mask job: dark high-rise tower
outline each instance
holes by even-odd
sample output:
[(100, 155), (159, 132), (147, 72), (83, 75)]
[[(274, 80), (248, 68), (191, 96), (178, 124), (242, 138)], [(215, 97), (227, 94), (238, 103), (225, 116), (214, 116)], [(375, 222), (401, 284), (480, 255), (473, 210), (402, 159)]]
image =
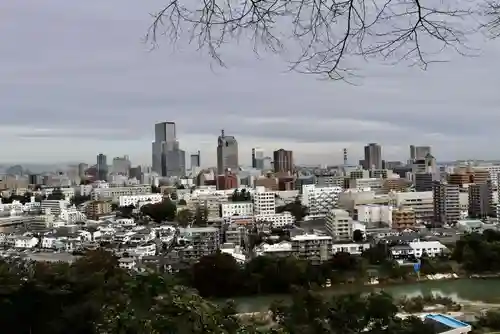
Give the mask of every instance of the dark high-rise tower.
[(368, 170), (371, 169), (382, 169), (382, 156), (381, 147), (379, 144), (375, 143), (369, 143), (368, 145), (364, 147), (364, 163), (363, 168)]
[(185, 173), (185, 152), (179, 149), (179, 143), (176, 136), (176, 124), (173, 122), (164, 122), (155, 124), (155, 140), (152, 144), (152, 164), (153, 170), (161, 176), (183, 176)]
[(226, 170), (230, 169), (234, 172), (237, 172), (239, 167), (238, 154), (238, 144), (234, 136), (226, 136), (224, 131), (222, 129), (221, 134), (218, 138), (217, 153), (217, 172), (219, 175), (224, 174)]
[(96, 166), (97, 170), (97, 176), (99, 180), (106, 181), (107, 179), (108, 172), (107, 157), (103, 154), (101, 153), (97, 155), (97, 162)]
[(293, 158), (293, 152), (287, 150), (281, 149), (278, 150), (273, 152), (273, 160), (274, 170), (276, 173), (281, 172), (288, 172), (292, 173), (294, 169)]

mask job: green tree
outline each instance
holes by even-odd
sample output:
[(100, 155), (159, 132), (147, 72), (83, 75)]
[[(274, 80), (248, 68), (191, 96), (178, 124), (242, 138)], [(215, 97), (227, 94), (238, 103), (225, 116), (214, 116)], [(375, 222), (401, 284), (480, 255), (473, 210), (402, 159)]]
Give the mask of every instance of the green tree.
[[(239, 265), (231, 255), (219, 252), (211, 255), (206, 256), (201, 258), (200, 261), (194, 264), (191, 270), (193, 284), (202, 296), (215, 297), (232, 297), (241, 293), (242, 292), (240, 287), (241, 271)], [(210, 280), (206, 279), (210, 276)]]
[(230, 198), (232, 202), (247, 202), (252, 200), (251, 194), (245, 189), (240, 189), (242, 190), (235, 189)]
[(194, 215), (194, 220), (193, 224), (196, 226), (206, 226), (208, 222), (208, 209), (206, 205), (207, 204), (203, 205), (204, 206), (198, 205), (196, 208)]
[(52, 192), (52, 193), (47, 196), (47, 200), (64, 200), (65, 198), (65, 197), (61, 189), (62, 188), (55, 188)]
[(358, 229), (357, 229), (353, 231), (353, 241), (359, 243), (364, 241), (364, 236), (362, 231)]
[(461, 264), (465, 270), (472, 273), (491, 272), (496, 272), (500, 271), (500, 232), (492, 230), (486, 230), (483, 234), (473, 233), (462, 236), (459, 241), (456, 242), (451, 258)]
[(91, 200), (91, 196), (89, 195), (74, 195), (70, 200), (70, 204), (73, 205), (77, 206), (82, 204), (87, 201), (89, 201)]
[(176, 216), (177, 208), (174, 202), (169, 199), (165, 199), (161, 202), (152, 204), (147, 204), (142, 206), (140, 210), (142, 214), (150, 217), (154, 222), (161, 223), (165, 221), (174, 221)]
[(188, 209), (185, 209), (178, 211), (176, 216), (176, 220), (179, 224), (182, 227), (186, 227), (193, 222), (194, 218), (194, 215), (192, 211)]
[(281, 213), (286, 211), (291, 213), (294, 217), (297, 223), (303, 220), (308, 214), (308, 209), (306, 206), (302, 205), (301, 201), (299, 197), (297, 197), (293, 202), (276, 208), (276, 213)]

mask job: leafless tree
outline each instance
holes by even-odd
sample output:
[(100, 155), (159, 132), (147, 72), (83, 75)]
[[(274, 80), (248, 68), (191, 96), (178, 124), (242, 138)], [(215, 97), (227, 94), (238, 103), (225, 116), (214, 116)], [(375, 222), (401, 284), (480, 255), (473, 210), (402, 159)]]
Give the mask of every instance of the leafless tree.
[[(202, 50), (206, 50), (220, 65), (224, 65), (222, 48), (225, 43), (250, 38), (256, 52), (263, 47), (268, 51), (297, 56), (291, 60), (291, 68), (301, 72), (325, 75), (333, 79), (342, 79), (354, 69), (349, 66), (349, 59), (357, 57), (370, 58), (374, 57), (389, 62), (409, 61), (411, 65), (417, 65), (425, 69), (429, 63), (443, 60), (441, 54), (446, 48), (465, 55), (468, 49), (468, 35), (478, 29), (470, 19), (477, 12), (478, 2), (473, 0), (167, 0), (165, 7), (155, 14), (146, 38), (156, 46), (160, 36), (166, 36), (174, 42), (186, 36)], [(490, 11), (498, 7), (488, 6)]]

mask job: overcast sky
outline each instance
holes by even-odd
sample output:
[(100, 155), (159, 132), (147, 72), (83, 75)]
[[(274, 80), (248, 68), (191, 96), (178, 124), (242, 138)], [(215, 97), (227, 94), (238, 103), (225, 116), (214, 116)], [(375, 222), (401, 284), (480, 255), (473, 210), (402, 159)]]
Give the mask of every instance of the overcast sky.
[(500, 126), (500, 41), (489, 43), (479, 58), (451, 57), (453, 62), (432, 66), (425, 73), (417, 68), (384, 66), (375, 63), (363, 64), (361, 86), (353, 86), (340, 82), (326, 82), (312, 76), (286, 72), (287, 65), (278, 58), (266, 54), (258, 61), (249, 48), (238, 46), (230, 47), (225, 55), (229, 69), (213, 68), (209, 57), (188, 48), (173, 53), (168, 40), (162, 40), (161, 49), (150, 52), (141, 40), (151, 20), (149, 13), (154, 12), (162, 1), (118, 0), (19, 0), (2, 2), (0, 28), (0, 162), (57, 162), (78, 161), (95, 162), (96, 153), (102, 152), (111, 157), (127, 154), (137, 163), (150, 164), (154, 122), (175, 120), (181, 145), (189, 154), (201, 149), (203, 164), (214, 164), (216, 140), (222, 128), (240, 142), (240, 162), (249, 163), (251, 147), (260, 146), (270, 153), (277, 148), (292, 149), (298, 163), (340, 163), (342, 147), (348, 147), (352, 163), (359, 159), (364, 145), (370, 141), (382, 144), (384, 159), (408, 159), (410, 144), (431, 145), (438, 160), (474, 158), (500, 158), (496, 143)]

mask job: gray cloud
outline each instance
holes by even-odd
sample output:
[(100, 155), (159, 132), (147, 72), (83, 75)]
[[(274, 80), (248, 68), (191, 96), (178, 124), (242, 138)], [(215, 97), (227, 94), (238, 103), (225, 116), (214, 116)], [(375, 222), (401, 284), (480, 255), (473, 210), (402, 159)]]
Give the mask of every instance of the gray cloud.
[[(215, 138), (222, 128), (238, 137), (244, 155), (251, 146), (258, 144), (272, 150), (278, 144), (297, 151), (296, 156), (300, 159), (314, 153), (316, 162), (330, 162), (329, 153), (311, 152), (309, 144), (314, 143), (327, 147), (350, 144), (359, 151), (364, 142), (379, 142), (387, 146), (392, 158), (406, 159), (406, 146), (412, 143), (433, 145), (438, 156), (443, 159), (464, 158), (495, 158), (487, 145), (496, 134), (500, 118), (497, 88), (500, 84), (498, 57), (500, 50), (497, 42), (489, 42), (480, 58), (453, 57), (452, 62), (431, 66), (427, 73), (414, 68), (359, 63), (363, 77), (358, 87), (339, 82), (324, 82), (310, 76), (284, 72), (287, 65), (275, 56), (264, 55), (262, 60), (256, 60), (251, 49), (242, 44), (226, 47), (229, 69), (210, 68), (211, 59), (196, 52), (193, 47), (181, 45), (175, 53), (165, 39), (158, 50), (149, 53), (141, 40), (151, 19), (148, 14), (161, 6), (161, 0), (145, 3), (130, 0), (86, 1), (82, 3), (59, 0), (37, 1), (9, 1), (3, 10), (2, 50), (0, 60), (0, 127), (18, 129), (0, 132), (0, 140), (17, 145), (14, 152), (6, 145), (0, 146), (0, 154), (7, 160), (26, 160), (25, 155), (37, 150), (39, 160), (65, 160), (67, 156), (89, 160), (98, 152), (104, 151), (112, 155), (128, 153), (142, 162), (148, 163), (154, 121), (177, 121), (182, 145), (191, 150), (206, 148), (206, 161), (214, 161)], [(35, 129), (51, 129), (51, 133), (40, 131)], [(93, 143), (84, 146), (85, 138)]]

